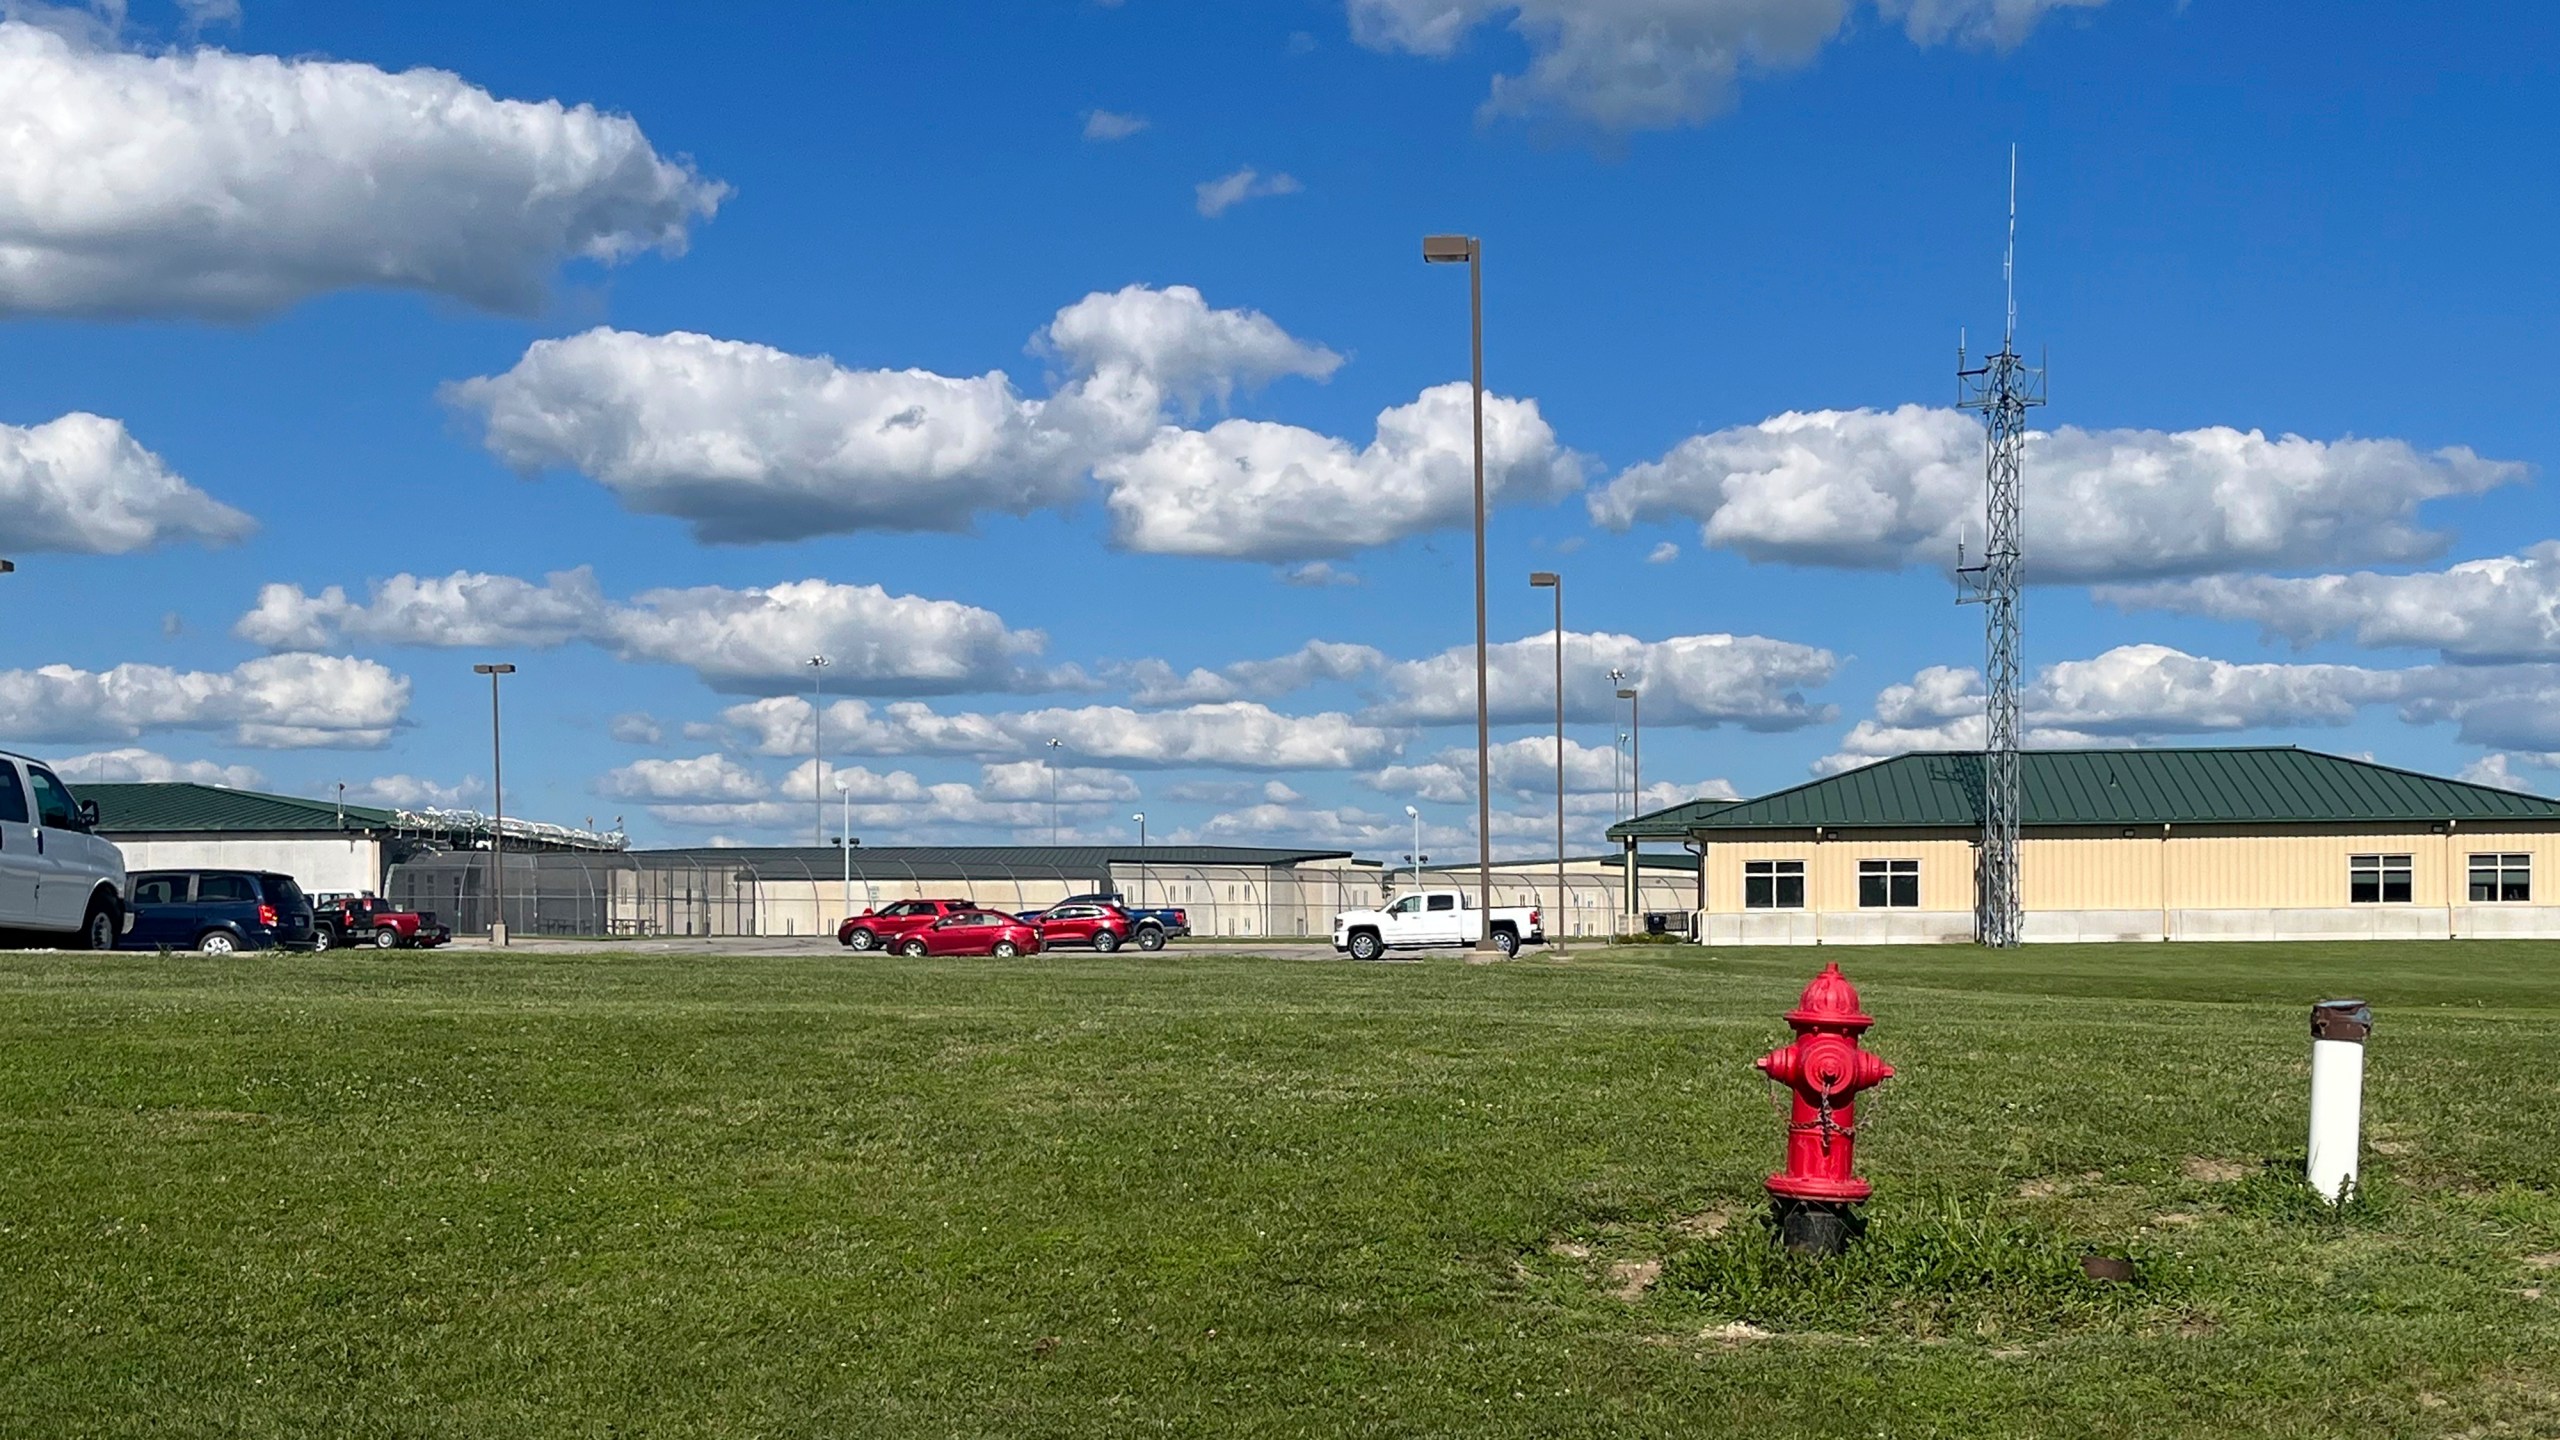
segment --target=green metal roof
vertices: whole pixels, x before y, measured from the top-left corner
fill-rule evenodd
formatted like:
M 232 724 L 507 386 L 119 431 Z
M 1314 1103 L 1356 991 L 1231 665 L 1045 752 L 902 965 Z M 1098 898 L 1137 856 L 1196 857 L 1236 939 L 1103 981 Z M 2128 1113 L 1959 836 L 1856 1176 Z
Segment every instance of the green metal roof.
M 1635 817 L 1612 826 L 1606 833 L 1606 838 L 1617 841 L 1654 839 L 1683 840 L 1707 818 L 1746 802 L 1736 799 L 1700 798 Z
M 2021 753 L 2021 824 L 2027 827 L 2181 824 L 2419 822 L 2560 818 L 2560 802 L 2294 747 L 2026 751 Z M 1698 820 L 1691 828 L 1705 832 L 1811 828 L 1967 828 L 1979 826 L 1983 757 L 1979 752 L 1912 753 L 1728 807 Z
M 77 796 L 97 803 L 106 834 L 213 832 L 331 832 L 393 829 L 397 820 L 392 811 L 351 804 L 344 807 L 343 825 L 336 803 L 193 783 L 97 783 L 73 784 Z

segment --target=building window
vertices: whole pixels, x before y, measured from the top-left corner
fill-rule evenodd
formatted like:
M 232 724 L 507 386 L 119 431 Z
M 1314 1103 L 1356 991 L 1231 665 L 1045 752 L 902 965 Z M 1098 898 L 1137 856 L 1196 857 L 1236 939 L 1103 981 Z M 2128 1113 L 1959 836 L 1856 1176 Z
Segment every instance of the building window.
M 2383 903 L 2410 903 L 2413 897 L 2412 856 L 2407 854 L 2351 855 L 2351 902 L 2358 904 Z
M 2529 902 L 2531 897 L 2530 855 L 2506 853 L 2502 854 L 2474 854 L 2469 857 L 2469 898 L 2474 903 Z
M 1920 903 L 1918 860 L 1863 860 L 1859 862 L 1858 902 L 1861 908 L 1917 908 Z
M 1744 864 L 1745 906 L 1749 909 L 1803 909 L 1805 904 L 1804 861 L 1757 861 Z

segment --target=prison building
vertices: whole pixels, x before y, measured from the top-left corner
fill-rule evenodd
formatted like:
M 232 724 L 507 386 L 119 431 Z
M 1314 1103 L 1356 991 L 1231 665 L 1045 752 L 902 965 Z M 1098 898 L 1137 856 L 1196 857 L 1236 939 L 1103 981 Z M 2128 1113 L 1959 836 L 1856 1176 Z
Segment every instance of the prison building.
M 128 871 L 180 868 L 244 869 L 288 874 L 311 894 L 381 893 L 393 868 L 416 857 L 459 848 L 488 846 L 496 822 L 480 813 L 457 810 L 400 810 L 187 782 L 74 783 L 76 795 L 99 806 L 101 835 L 122 851 Z M 603 853 L 621 848 L 622 837 L 511 818 L 505 822 L 504 845 L 526 851 Z
M 2560 937 L 2560 801 L 2293 747 L 2031 750 L 2021 755 L 2023 937 L 2032 942 Z M 1973 939 L 1983 756 L 1969 752 L 1908 754 L 1743 802 L 1695 808 L 1673 820 L 1699 858 L 1697 934 L 1707 944 L 1940 943 Z M 1639 821 L 1652 837 L 1673 811 Z
M 1288 937 L 1327 935 L 1337 910 L 1377 904 L 1384 892 L 1381 866 L 1343 851 L 1218 845 L 1098 846 L 857 846 L 848 851 L 833 847 L 701 847 L 598 853 L 508 851 L 503 857 L 504 905 L 510 933 L 592 936 L 832 936 L 845 916 L 905 899 L 959 898 L 1011 913 L 1039 909 L 1075 894 L 1115 892 L 1137 907 L 1182 907 L 1195 936 Z M 486 930 L 499 898 L 492 857 L 486 850 L 419 854 L 394 868 L 385 894 L 400 904 L 437 913 L 460 934 Z

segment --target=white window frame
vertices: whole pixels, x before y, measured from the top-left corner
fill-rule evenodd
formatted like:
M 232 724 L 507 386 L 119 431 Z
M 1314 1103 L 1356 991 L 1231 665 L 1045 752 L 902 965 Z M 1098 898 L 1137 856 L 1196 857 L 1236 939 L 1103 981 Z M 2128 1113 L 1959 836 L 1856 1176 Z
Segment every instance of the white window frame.
M 2469 904 L 2531 904 L 2531 854 L 2515 852 L 2485 852 L 2468 856 L 2467 875 Z M 2485 899 L 2476 892 L 2483 874 L 2491 876 L 2491 895 Z M 2511 883 L 2522 892 L 2512 896 L 2507 893 Z
M 1920 909 L 1920 861 L 1916 859 L 1888 859 L 1863 859 L 1858 862 L 1858 904 L 1860 909 Z M 1885 896 L 1881 903 L 1871 904 L 1867 897 L 1867 883 L 1871 877 L 1883 883 Z M 1898 882 L 1908 880 L 1910 898 L 1906 901 L 1893 897 Z
M 2405 853 L 2351 854 L 2350 861 L 2350 904 L 2414 904 L 2414 855 Z M 2369 898 L 2357 895 L 2358 884 L 2367 876 L 2371 876 L 2375 894 Z M 2395 877 L 2404 892 L 2395 900 L 2390 894 Z

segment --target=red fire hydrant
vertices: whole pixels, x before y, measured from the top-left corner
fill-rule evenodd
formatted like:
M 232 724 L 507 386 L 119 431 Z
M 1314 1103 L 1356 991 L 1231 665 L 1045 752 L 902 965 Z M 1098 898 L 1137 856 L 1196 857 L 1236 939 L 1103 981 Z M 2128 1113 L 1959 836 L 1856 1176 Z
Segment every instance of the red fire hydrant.
M 1754 1062 L 1766 1075 L 1789 1088 L 1792 1098 L 1784 1170 L 1767 1178 L 1784 1244 L 1802 1253 L 1836 1253 L 1845 1248 L 1859 1226 L 1852 1206 L 1871 1195 L 1871 1186 L 1854 1173 L 1855 1097 L 1894 1075 L 1893 1067 L 1862 1048 L 1858 1037 L 1875 1022 L 1861 1010 L 1856 990 L 1833 962 L 1805 988 L 1796 1009 L 1785 1016 L 1798 1038 Z

